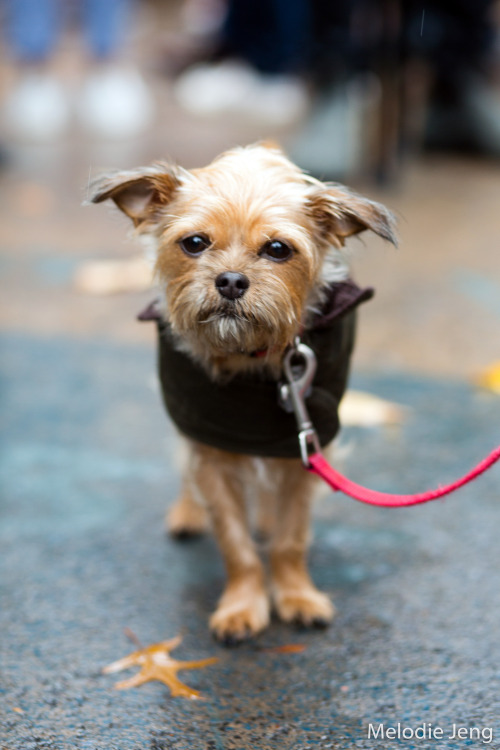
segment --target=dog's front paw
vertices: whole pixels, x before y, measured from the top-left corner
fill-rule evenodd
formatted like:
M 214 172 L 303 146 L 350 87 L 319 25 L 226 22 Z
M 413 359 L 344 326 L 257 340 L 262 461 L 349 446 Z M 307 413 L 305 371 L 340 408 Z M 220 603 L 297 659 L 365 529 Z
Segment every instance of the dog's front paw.
M 302 588 L 290 589 L 281 588 L 274 591 L 273 598 L 275 608 L 278 615 L 284 622 L 307 626 L 324 627 L 328 626 L 335 616 L 335 609 L 329 597 L 311 586 Z
M 254 636 L 263 630 L 269 624 L 270 616 L 270 610 L 268 596 L 264 591 L 254 592 L 229 591 L 225 592 L 216 610 L 210 618 L 210 627 L 215 637 L 224 644 L 229 646 L 238 644 L 245 640 Z

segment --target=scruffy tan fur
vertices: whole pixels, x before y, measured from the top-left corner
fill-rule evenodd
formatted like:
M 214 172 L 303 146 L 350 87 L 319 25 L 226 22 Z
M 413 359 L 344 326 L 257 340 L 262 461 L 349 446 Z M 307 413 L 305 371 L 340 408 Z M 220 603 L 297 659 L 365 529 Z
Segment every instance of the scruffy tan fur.
M 240 372 L 265 368 L 278 378 L 284 351 L 321 302 L 326 285 L 347 277 L 347 266 L 342 251 L 345 238 L 368 228 L 394 243 L 393 217 L 384 207 L 355 194 L 340 185 L 322 183 L 301 172 L 275 147 L 257 145 L 226 152 L 206 168 L 187 171 L 168 163 L 106 176 L 94 183 L 93 203 L 111 198 L 133 221 L 137 231 L 154 245 L 156 275 L 164 292 L 164 313 L 180 346 L 213 377 L 223 382 Z M 182 493 L 168 515 L 170 531 L 179 536 L 201 532 L 212 526 L 227 569 L 227 585 L 209 624 L 216 636 L 226 642 L 234 642 L 256 634 L 269 624 L 271 603 L 282 621 L 325 626 L 335 612 L 330 599 L 316 589 L 307 572 L 305 557 L 308 542 L 309 514 L 315 481 L 297 459 L 257 458 L 223 451 L 188 440 L 189 454 Z M 259 530 L 269 538 L 269 585 L 250 530 L 247 513 L 249 501 L 258 503 L 257 520 Z M 249 287 L 236 299 L 228 299 L 216 285 L 216 279 L 228 271 L 245 276 Z M 273 241 L 284 245 L 290 256 L 279 260 L 265 253 Z M 207 246 L 196 256 L 185 250 L 192 237 L 203 237 Z M 249 356 L 260 349 L 267 351 L 264 357 Z

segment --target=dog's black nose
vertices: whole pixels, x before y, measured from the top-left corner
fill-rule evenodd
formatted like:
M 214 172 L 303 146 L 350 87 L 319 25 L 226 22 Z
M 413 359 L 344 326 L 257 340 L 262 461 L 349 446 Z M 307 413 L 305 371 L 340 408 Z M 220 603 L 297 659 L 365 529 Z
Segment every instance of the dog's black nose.
M 250 283 L 247 276 L 238 272 L 228 272 L 219 273 L 215 280 L 215 285 L 220 294 L 230 300 L 234 300 L 243 296 L 249 287 Z

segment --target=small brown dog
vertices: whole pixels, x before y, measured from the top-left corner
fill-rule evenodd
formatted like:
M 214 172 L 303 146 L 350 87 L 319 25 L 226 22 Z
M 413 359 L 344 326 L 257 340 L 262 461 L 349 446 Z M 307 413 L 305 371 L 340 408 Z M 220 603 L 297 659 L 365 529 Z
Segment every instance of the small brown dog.
M 277 389 L 284 353 L 298 334 L 317 352 L 319 367 L 308 404 L 323 445 L 331 441 L 338 428 L 337 407 L 346 383 L 353 341 L 355 304 L 370 296 L 371 290 L 361 291 L 347 280 L 348 268 L 342 249 L 346 237 L 369 229 L 395 244 L 394 219 L 387 209 L 338 185 L 322 183 L 302 172 L 275 147 L 258 145 L 227 151 L 206 168 L 189 171 L 167 163 L 102 177 L 93 185 L 92 201 L 96 203 L 111 198 L 132 220 L 138 232 L 154 243 L 156 274 L 164 293 L 159 318 L 160 344 L 160 372 L 166 405 L 181 432 L 188 438 L 189 455 L 182 492 L 169 514 L 169 530 L 176 536 L 199 533 L 212 525 L 227 568 L 227 586 L 209 623 L 215 636 L 229 644 L 256 634 L 269 624 L 271 604 L 282 621 L 325 626 L 335 615 L 331 600 L 312 585 L 305 559 L 308 539 L 309 511 L 316 480 L 301 466 L 294 418 L 278 405 Z M 247 513 L 251 500 L 257 505 L 257 528 L 269 538 L 270 589 L 249 528 Z

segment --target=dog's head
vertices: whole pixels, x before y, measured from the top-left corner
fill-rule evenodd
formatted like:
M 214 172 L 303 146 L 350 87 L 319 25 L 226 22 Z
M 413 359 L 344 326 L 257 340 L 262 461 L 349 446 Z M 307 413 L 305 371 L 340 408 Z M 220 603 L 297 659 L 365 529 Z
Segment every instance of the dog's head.
M 319 182 L 296 167 L 277 148 L 257 145 L 227 151 L 205 168 L 187 171 L 167 163 L 101 177 L 93 186 L 92 202 L 100 202 L 110 198 L 131 218 L 138 232 L 154 239 L 157 275 L 166 293 L 167 315 L 173 330 L 196 356 L 207 362 L 223 361 L 231 369 L 240 369 L 251 362 L 250 354 L 262 350 L 279 356 L 297 333 L 311 305 L 317 304 L 324 286 L 347 277 L 347 266 L 341 249 L 346 237 L 369 229 L 395 244 L 394 219 L 385 207 L 353 193 L 339 185 Z

